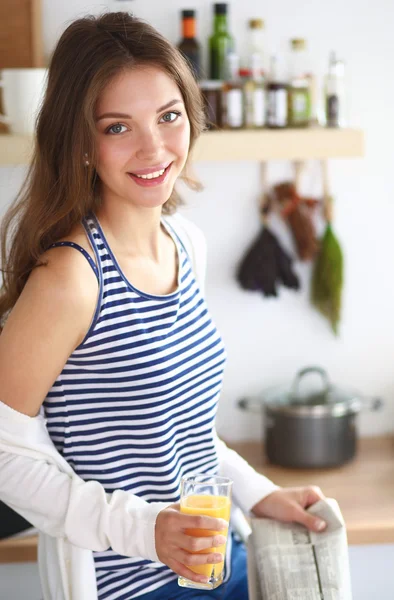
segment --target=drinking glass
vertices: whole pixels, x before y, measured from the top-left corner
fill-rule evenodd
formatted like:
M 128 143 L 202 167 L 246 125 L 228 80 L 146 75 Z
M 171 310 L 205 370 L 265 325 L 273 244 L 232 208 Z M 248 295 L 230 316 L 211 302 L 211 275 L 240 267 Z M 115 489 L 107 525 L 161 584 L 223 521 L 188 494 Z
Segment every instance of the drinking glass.
M 199 474 L 188 477 L 182 477 L 181 483 L 180 504 L 181 513 L 192 515 L 205 515 L 230 521 L 232 482 L 229 478 L 209 475 Z M 181 587 L 210 590 L 217 588 L 223 581 L 224 561 L 214 564 L 192 565 L 186 565 L 195 573 L 206 576 L 210 580 L 206 583 L 195 582 L 182 577 L 178 577 L 178 583 Z M 207 537 L 219 534 L 227 537 L 228 530 L 220 531 L 201 529 L 187 529 L 186 534 L 198 537 Z M 226 545 L 213 548 L 208 548 L 198 552 L 200 554 L 219 552 L 225 557 L 226 549 Z

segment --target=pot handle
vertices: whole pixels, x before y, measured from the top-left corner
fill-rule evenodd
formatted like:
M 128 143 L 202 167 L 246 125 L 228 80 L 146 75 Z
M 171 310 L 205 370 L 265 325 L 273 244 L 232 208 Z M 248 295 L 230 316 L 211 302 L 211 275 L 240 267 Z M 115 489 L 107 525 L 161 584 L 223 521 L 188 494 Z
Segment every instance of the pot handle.
M 327 372 L 321 367 L 315 366 L 309 366 L 311 367 L 306 367 L 300 370 L 296 375 L 294 381 L 292 385 L 292 396 L 297 396 L 298 394 L 300 383 L 304 376 L 311 373 L 316 373 L 321 376 L 324 387 L 323 392 L 324 394 L 328 393 L 330 388 L 330 384 Z
M 373 411 L 378 411 L 382 409 L 384 405 L 384 401 L 382 398 L 378 397 L 374 397 L 370 398 L 360 398 L 361 408 L 362 409 L 367 409 Z
M 250 400 L 252 399 L 245 398 L 243 398 L 238 401 L 238 407 L 243 410 L 249 411 L 257 413 L 261 413 L 262 412 L 263 404 L 261 403 L 252 403 L 254 402 Z

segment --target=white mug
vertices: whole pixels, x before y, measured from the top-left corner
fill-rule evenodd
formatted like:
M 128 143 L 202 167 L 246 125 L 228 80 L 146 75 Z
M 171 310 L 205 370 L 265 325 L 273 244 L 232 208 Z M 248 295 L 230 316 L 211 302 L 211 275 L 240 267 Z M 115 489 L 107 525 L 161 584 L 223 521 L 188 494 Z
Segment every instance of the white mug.
M 2 90 L 3 106 L 5 114 L 0 116 L 0 121 L 8 125 L 11 133 L 25 135 L 33 134 L 35 129 L 35 121 L 43 99 L 47 82 L 47 68 L 15 68 L 13 69 L 2 69 L 1 74 L 0 86 Z

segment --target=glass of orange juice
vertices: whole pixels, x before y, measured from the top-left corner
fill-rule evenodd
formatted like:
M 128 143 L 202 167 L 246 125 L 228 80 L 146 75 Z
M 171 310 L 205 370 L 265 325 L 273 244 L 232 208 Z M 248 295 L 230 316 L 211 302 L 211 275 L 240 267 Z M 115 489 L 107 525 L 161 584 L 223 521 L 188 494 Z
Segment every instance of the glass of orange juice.
M 182 477 L 181 483 L 180 504 L 181 513 L 192 515 L 205 515 L 223 519 L 229 523 L 231 504 L 232 482 L 229 478 L 217 476 L 199 474 L 188 477 Z M 178 577 L 178 584 L 182 587 L 198 589 L 216 589 L 223 581 L 224 561 L 216 564 L 186 565 L 194 572 L 210 579 L 207 583 L 200 583 L 189 580 L 183 577 Z M 216 531 L 204 529 L 187 529 L 186 534 L 199 537 L 207 537 L 219 534 L 226 536 L 228 530 Z M 198 552 L 200 554 L 219 552 L 225 556 L 226 544 L 218 547 L 205 549 Z

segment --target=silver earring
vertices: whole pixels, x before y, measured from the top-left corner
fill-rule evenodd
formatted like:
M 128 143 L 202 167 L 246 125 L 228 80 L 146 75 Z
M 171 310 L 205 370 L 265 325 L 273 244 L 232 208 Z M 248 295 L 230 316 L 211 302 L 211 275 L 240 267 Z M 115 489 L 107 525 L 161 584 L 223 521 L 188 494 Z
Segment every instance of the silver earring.
M 87 161 L 88 155 L 87 153 L 84 154 L 85 160 L 84 162 L 85 166 L 89 166 L 90 163 L 88 159 Z

